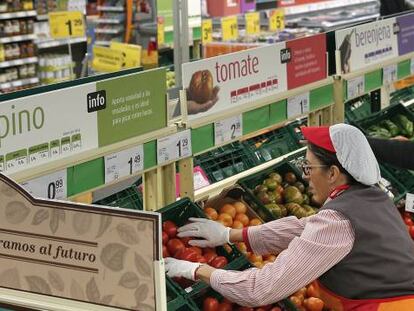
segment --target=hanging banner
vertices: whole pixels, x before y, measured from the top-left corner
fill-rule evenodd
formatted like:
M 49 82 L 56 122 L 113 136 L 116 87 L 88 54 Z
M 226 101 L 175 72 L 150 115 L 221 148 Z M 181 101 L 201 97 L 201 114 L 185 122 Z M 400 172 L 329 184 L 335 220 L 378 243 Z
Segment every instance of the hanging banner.
M 414 14 L 407 14 L 409 15 L 400 16 L 396 18 L 399 27 L 398 40 L 399 55 L 402 55 L 414 52 Z
M 108 145 L 163 128 L 167 126 L 165 97 L 166 85 L 166 78 L 165 69 L 156 69 L 85 84 L 2 102 L 0 106 L 0 157 L 3 161 L 4 171 L 8 174 L 76 154 Z
M 340 54 L 340 68 L 337 68 L 337 73 L 348 73 L 363 69 L 368 66 L 380 63 L 384 61 L 398 56 L 398 33 L 399 29 L 395 18 L 389 18 L 384 20 L 365 24 L 341 30 L 335 32 L 336 44 L 336 48 Z
M 36 199 L 14 182 L 0 173 L 0 230 L 1 234 L 0 247 L 0 287 L 19 291 L 22 297 L 26 295 L 25 306 L 37 308 L 43 299 L 56 304 L 65 304 L 64 300 L 51 300 L 57 298 L 85 303 L 81 309 L 86 311 L 91 304 L 128 310 L 158 310 L 156 303 L 162 294 L 155 290 L 155 279 L 161 277 L 154 268 L 161 255 L 160 214 L 148 212 L 132 211 L 59 201 Z M 27 297 L 26 292 L 37 294 L 35 302 Z

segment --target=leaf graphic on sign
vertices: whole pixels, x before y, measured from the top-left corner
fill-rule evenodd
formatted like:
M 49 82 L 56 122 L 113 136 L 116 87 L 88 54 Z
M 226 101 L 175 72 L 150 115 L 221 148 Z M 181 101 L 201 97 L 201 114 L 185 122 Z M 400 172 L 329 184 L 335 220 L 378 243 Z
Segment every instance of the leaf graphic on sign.
M 104 265 L 111 270 L 117 272 L 122 270 L 124 266 L 124 263 L 126 252 L 128 249 L 127 247 L 121 244 L 117 243 L 110 243 L 103 248 L 101 255 L 101 260 Z
M 73 218 L 73 222 L 72 224 L 75 231 L 78 235 L 82 235 L 86 233 L 90 230 L 92 222 L 92 215 L 88 213 L 82 212 L 78 212 L 74 214 Z
M 139 280 L 137 275 L 133 272 L 127 272 L 123 274 L 119 282 L 119 285 L 126 288 L 131 289 L 137 288 L 139 284 Z
M 137 303 L 138 304 L 146 299 L 148 295 L 149 290 L 147 285 L 145 284 L 143 284 L 137 288 L 134 294 L 135 298 L 135 299 Z
M 17 196 L 17 192 L 11 187 L 6 184 L 4 184 L 0 186 L 1 187 L 0 190 L 1 193 L 10 198 L 16 196 Z
M 57 212 L 58 217 L 60 221 L 65 222 L 65 217 L 66 219 L 65 215 L 65 211 L 63 210 L 58 209 L 56 212 Z
M 70 294 L 73 299 L 81 300 L 85 300 L 85 297 L 82 288 L 77 281 L 73 280 L 72 281 L 70 290 Z
M 62 279 L 56 272 L 52 271 L 48 271 L 48 279 L 53 289 L 60 291 L 64 291 L 64 282 Z
M 30 291 L 44 294 L 51 295 L 52 293 L 51 289 L 47 282 L 42 278 L 37 276 L 26 276 L 25 278 L 29 286 Z
M 101 301 L 102 304 L 109 304 L 112 300 L 114 296 L 115 295 L 107 295 L 103 297 Z
M 17 289 L 21 289 L 20 278 L 18 270 L 16 268 L 12 268 L 2 272 L 0 275 L 0 283 L 4 286 L 13 288 Z
M 99 301 L 100 303 L 100 293 L 95 280 L 93 277 L 87 284 L 86 287 L 86 295 L 89 301 L 98 303 Z
M 118 233 L 120 237 L 123 242 L 129 245 L 133 245 L 138 243 L 139 240 L 138 239 L 137 234 L 132 226 L 129 225 L 124 223 L 119 223 L 116 228 Z
M 41 223 L 49 218 L 49 211 L 45 209 L 41 209 L 37 211 L 34 216 L 31 224 L 33 225 L 37 225 L 41 224 Z
M 136 252 L 135 254 L 135 258 L 134 262 L 138 272 L 143 276 L 151 277 L 151 269 L 149 264 L 145 262 L 144 258 L 138 254 Z
M 142 311 L 151 311 L 155 310 L 155 307 L 153 306 L 151 306 L 147 304 L 142 303 L 138 303 L 136 308 L 135 309 Z
M 23 222 L 28 216 L 30 212 L 30 208 L 26 206 L 22 202 L 16 201 L 12 201 L 6 205 L 5 212 L 5 216 L 8 222 L 12 224 L 19 224 Z
M 52 233 L 56 233 L 57 229 L 58 231 L 59 223 L 59 214 L 57 209 L 53 209 L 51 215 L 49 226 L 52 232 Z
M 104 234 L 111 224 L 112 220 L 112 217 L 107 215 L 101 215 L 100 219 L 100 223 L 98 231 L 96 238 L 98 238 L 102 236 Z
M 145 231 L 146 225 L 146 223 L 147 221 L 142 220 L 138 222 L 138 226 L 137 227 L 138 231 Z

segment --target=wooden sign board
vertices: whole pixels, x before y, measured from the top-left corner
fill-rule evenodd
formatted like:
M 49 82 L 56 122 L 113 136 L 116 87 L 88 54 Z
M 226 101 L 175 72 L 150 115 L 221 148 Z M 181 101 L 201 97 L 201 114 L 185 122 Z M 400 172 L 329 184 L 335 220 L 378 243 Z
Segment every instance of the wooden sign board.
M 156 213 L 132 211 L 59 201 L 53 201 L 34 198 L 17 184 L 1 173 L 0 176 L 0 291 L 7 289 L 19 291 L 22 297 L 38 293 L 33 304 L 38 306 L 40 301 L 54 298 L 59 299 L 62 305 L 73 302 L 83 302 L 86 307 L 77 310 L 94 310 L 98 307 L 104 310 L 112 308 L 120 310 L 158 310 L 164 307 L 156 305 L 160 295 L 165 294 L 165 289 L 160 291 L 156 280 L 163 279 L 156 264 L 160 259 L 160 215 Z M 30 302 L 24 307 L 31 307 Z

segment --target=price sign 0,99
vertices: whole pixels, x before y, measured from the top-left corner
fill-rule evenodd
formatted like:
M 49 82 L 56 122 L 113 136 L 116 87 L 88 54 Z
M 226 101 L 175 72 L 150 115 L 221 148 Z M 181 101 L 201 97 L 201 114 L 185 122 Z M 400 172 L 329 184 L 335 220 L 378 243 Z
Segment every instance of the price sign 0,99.
M 245 18 L 246 26 L 246 30 L 247 34 L 258 34 L 260 31 L 260 13 L 258 12 L 254 12 L 250 13 L 246 13 Z
M 208 43 L 212 41 L 212 37 L 213 27 L 212 20 L 210 19 L 206 19 L 202 21 L 202 42 L 203 44 Z
M 144 152 L 143 145 L 138 145 L 140 146 L 135 147 L 115 153 L 105 156 L 105 183 L 108 183 L 118 179 L 124 177 L 131 175 L 137 172 L 143 171 L 144 167 Z
M 215 138 L 215 145 L 219 145 L 230 141 L 242 136 L 242 116 L 238 115 L 227 119 L 215 122 L 214 128 Z
M 238 37 L 238 29 L 237 16 L 231 16 L 227 17 L 223 17 L 221 20 L 222 32 L 222 40 L 225 41 L 236 40 Z
M 52 38 L 60 38 L 77 37 L 81 37 L 85 35 L 85 31 L 84 18 L 82 13 L 78 11 L 67 11 L 63 12 L 53 12 L 49 13 L 49 21 L 50 33 Z
M 21 186 L 32 195 L 36 197 L 47 199 L 65 199 L 67 196 L 67 170 L 62 170 L 57 172 L 47 175 L 22 183 Z
M 191 130 L 186 130 L 157 140 L 157 163 L 162 164 L 167 162 L 176 160 L 182 158 L 188 157 L 192 155 L 191 134 Z
M 272 31 L 280 31 L 284 29 L 284 10 L 282 9 L 277 9 L 279 10 L 274 10 L 270 12 L 269 23 L 269 30 Z

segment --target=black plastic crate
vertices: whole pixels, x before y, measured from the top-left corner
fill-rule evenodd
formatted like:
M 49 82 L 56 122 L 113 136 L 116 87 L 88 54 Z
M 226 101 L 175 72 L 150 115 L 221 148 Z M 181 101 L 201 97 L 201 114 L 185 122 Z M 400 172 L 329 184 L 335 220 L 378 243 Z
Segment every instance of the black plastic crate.
M 140 193 L 135 185 L 132 186 L 110 196 L 93 203 L 97 205 L 102 205 L 121 208 L 137 210 L 143 210 L 143 203 L 142 194 Z
M 217 182 L 247 170 L 257 165 L 252 156 L 240 142 L 234 142 L 230 144 L 222 147 L 220 147 L 202 154 L 194 158 L 194 166 L 199 166 L 203 169 L 211 183 Z
M 365 118 L 369 116 L 373 113 L 370 96 L 366 95 L 352 100 L 345 103 L 345 118 L 349 123 L 361 119 Z

